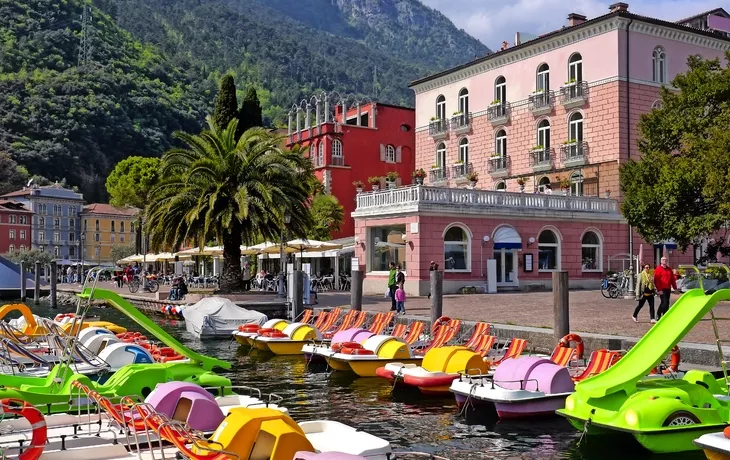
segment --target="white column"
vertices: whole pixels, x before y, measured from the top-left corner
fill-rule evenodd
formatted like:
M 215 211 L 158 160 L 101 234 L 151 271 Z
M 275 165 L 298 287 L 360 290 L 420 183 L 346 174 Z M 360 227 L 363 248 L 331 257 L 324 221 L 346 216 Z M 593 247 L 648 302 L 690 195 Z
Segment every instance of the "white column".
M 301 124 L 300 109 L 301 108 L 297 107 L 296 116 L 296 130 L 298 138 L 298 140 L 301 140 Z
M 329 118 L 329 100 L 327 96 L 325 96 L 324 107 L 324 123 L 328 123 L 330 121 Z
M 339 257 L 337 254 L 334 259 L 335 259 L 334 268 L 334 286 L 336 290 L 340 290 L 340 272 L 339 261 Z
M 376 104 L 377 103 L 373 102 L 370 107 L 372 108 L 370 110 L 371 112 L 372 128 L 376 128 L 377 127 L 376 122 L 376 115 L 377 109 Z
M 311 122 L 311 105 L 307 102 L 306 108 L 305 125 L 305 129 L 306 129 L 310 130 L 310 134 L 311 136 L 311 127 L 312 129 Z
M 347 105 L 346 101 L 343 101 L 342 104 L 342 123 L 343 125 L 346 124 L 347 120 Z
M 291 112 L 289 112 L 288 117 L 288 136 L 291 137 L 292 133 L 292 129 L 293 123 L 292 116 Z
M 213 272 L 214 276 L 216 276 L 220 275 L 220 268 L 219 259 L 218 257 L 214 257 L 213 260 Z
M 356 124 L 357 126 L 361 126 L 361 105 L 358 101 L 357 108 L 357 117 Z
M 321 134 L 322 130 L 321 123 L 321 119 L 320 114 L 321 104 L 319 100 L 316 101 L 315 110 L 315 121 L 317 128 L 318 132 L 316 133 Z

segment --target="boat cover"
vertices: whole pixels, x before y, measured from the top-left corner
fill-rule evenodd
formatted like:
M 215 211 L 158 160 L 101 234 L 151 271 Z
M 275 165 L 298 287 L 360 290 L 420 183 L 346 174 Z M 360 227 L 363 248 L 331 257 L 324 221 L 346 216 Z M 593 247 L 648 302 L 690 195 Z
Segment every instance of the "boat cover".
M 237 329 L 239 325 L 255 323 L 262 326 L 268 319 L 266 315 L 256 311 L 243 308 L 236 305 L 229 299 L 220 297 L 209 297 L 201 300 L 195 304 L 184 309 L 183 314 L 188 332 L 202 338 L 218 337 L 223 338 L 230 338 L 233 331 Z

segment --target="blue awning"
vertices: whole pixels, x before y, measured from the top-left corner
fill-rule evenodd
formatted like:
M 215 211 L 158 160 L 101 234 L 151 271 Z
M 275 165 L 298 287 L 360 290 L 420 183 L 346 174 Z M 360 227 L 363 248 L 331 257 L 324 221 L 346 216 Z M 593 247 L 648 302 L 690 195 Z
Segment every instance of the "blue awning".
M 523 248 L 521 243 L 505 242 L 502 243 L 495 243 L 494 246 L 495 249 L 519 249 Z
M 522 249 L 522 244 L 521 237 L 514 228 L 506 226 L 498 228 L 494 235 L 494 249 Z
M 654 246 L 655 249 L 660 249 L 664 247 L 668 249 L 673 249 L 671 250 L 677 249 L 677 244 L 674 242 L 667 242 L 663 243 L 655 243 Z

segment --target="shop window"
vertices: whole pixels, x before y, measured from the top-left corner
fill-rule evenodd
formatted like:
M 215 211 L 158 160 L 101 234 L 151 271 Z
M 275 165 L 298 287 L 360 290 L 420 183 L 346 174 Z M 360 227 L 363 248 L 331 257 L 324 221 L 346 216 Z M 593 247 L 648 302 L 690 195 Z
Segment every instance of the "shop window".
M 588 231 L 583 235 L 581 245 L 582 263 L 582 272 L 598 272 L 602 270 L 602 249 L 601 240 L 595 232 L 591 231 Z
M 470 271 L 470 246 L 471 242 L 468 233 L 461 226 L 453 226 L 446 231 L 444 238 L 444 267 L 446 271 Z
M 368 252 L 370 259 L 370 264 L 369 271 L 376 272 L 383 272 L 389 270 L 389 263 L 393 262 L 405 271 L 406 245 L 403 239 L 406 229 L 406 225 L 392 225 L 394 226 L 374 227 L 369 228 L 368 245 Z
M 560 267 L 560 247 L 557 235 L 552 230 L 543 230 L 538 237 L 538 263 L 539 271 L 549 271 L 558 270 Z

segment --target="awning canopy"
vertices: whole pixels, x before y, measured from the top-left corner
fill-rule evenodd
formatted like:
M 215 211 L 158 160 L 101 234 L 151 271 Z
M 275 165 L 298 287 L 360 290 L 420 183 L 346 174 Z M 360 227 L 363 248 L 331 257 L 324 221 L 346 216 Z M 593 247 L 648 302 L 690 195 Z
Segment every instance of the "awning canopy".
M 520 236 L 515 229 L 511 227 L 503 226 L 496 230 L 493 241 L 494 241 L 494 249 L 522 249 L 522 241 Z
M 654 248 L 662 248 L 666 247 L 666 249 L 673 249 L 671 250 L 677 249 L 677 243 L 672 240 L 667 240 L 667 241 L 656 243 L 654 243 Z

